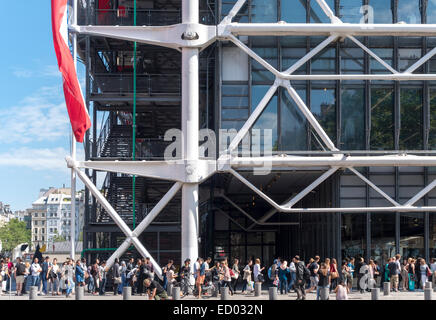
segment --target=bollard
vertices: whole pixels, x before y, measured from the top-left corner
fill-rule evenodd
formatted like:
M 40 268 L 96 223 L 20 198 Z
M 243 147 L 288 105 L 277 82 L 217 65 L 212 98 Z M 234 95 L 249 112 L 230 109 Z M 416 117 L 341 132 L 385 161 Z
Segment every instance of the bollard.
M 173 287 L 172 290 L 172 299 L 175 300 L 180 300 L 180 287 Z
M 227 287 L 221 287 L 221 300 L 229 300 L 229 288 Z
M 390 282 L 384 282 L 383 285 L 384 295 L 386 296 L 390 294 Z
M 36 286 L 32 286 L 30 287 L 29 296 L 29 300 L 37 300 L 38 298 L 38 287 Z
M 425 289 L 432 289 L 432 282 L 426 282 L 425 285 Z
M 170 297 L 172 294 L 173 285 L 172 283 L 168 283 L 167 286 L 167 293 Z
M 254 284 L 255 286 L 255 296 L 259 296 L 261 295 L 261 291 L 262 283 L 260 282 L 258 282 Z
M 218 297 L 218 290 L 217 286 L 214 285 L 212 289 L 212 297 L 216 297 L 214 298 Z
M 75 295 L 75 300 L 83 300 L 84 298 L 84 287 L 82 286 L 76 286 Z
M 320 299 L 323 300 L 328 300 L 329 298 L 329 291 L 330 291 L 329 287 L 321 287 L 320 289 L 319 287 L 320 293 Z
M 374 288 L 372 289 L 371 290 L 371 300 L 379 300 L 380 298 L 380 289 L 378 288 Z
M 432 300 L 432 289 L 430 288 L 425 288 L 424 291 L 424 300 Z
M 269 290 L 269 300 L 278 300 L 278 298 L 277 287 L 270 287 Z
M 131 298 L 132 288 L 128 286 L 124 286 L 126 287 L 123 287 L 123 300 L 131 300 Z

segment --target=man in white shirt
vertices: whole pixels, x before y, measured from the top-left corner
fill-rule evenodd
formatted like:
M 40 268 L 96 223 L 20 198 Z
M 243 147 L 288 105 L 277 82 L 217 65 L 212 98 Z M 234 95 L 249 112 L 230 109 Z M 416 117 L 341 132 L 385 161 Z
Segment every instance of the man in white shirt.
M 38 284 L 38 279 L 40 278 L 40 274 L 42 271 L 42 270 L 38 262 L 39 262 L 38 258 L 35 258 L 34 261 L 31 266 L 31 286 L 37 286 Z

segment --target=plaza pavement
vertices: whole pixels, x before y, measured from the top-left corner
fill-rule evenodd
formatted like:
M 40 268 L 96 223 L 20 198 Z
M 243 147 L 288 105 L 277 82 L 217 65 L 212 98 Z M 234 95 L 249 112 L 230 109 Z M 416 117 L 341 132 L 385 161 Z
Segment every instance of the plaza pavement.
M 380 300 L 424 300 L 424 291 L 406 292 L 392 292 L 386 296 L 383 295 L 383 289 L 380 292 Z M 255 297 L 254 294 L 236 294 L 228 298 L 231 300 L 269 300 L 269 296 L 268 291 L 262 290 L 261 296 Z M 84 300 L 123 300 L 122 294 L 115 296 L 111 293 L 106 293 L 106 295 L 102 296 L 91 295 L 85 292 Z M 71 295 L 68 299 L 64 295 L 58 296 L 47 295 L 45 296 L 38 296 L 38 300 L 48 301 L 71 300 L 75 300 L 75 296 Z M 371 300 L 371 293 L 366 292 L 362 294 L 358 292 L 353 292 L 349 294 L 349 300 Z M 0 294 L 0 301 L 15 300 L 29 300 L 29 295 L 18 296 L 6 294 Z M 296 293 L 289 293 L 291 294 L 282 295 L 278 294 L 278 300 L 290 300 L 288 301 L 296 300 Z M 130 300 L 148 300 L 146 296 L 133 295 Z M 316 300 L 316 294 L 313 292 L 306 295 L 307 300 Z M 203 301 L 214 300 L 220 300 L 220 298 L 207 296 L 202 298 Z M 179 301 L 190 300 L 199 300 L 191 295 L 188 295 Z M 329 300 L 335 300 L 335 295 L 331 294 Z M 433 300 L 436 300 L 436 292 L 433 292 Z

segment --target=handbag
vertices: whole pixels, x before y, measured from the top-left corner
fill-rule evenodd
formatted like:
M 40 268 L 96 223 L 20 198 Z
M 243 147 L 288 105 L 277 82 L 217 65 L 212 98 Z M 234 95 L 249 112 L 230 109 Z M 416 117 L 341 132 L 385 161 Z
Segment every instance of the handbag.
M 273 282 L 273 286 L 277 287 L 279 282 L 279 280 L 277 277 Z
M 114 284 L 121 284 L 121 277 L 114 277 Z
M 339 277 L 338 272 L 334 271 L 336 272 L 331 272 L 331 279 L 335 279 Z

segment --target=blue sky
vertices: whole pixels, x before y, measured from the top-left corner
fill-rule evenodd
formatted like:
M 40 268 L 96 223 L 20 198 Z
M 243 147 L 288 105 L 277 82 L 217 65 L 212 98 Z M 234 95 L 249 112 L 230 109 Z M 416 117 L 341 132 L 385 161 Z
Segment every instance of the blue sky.
M 70 173 L 66 167 L 64 158 L 70 151 L 71 130 L 63 97 L 61 76 L 58 71 L 52 38 L 50 0 L 27 0 L 25 1 L 9 1 L 0 13 L 0 30 L 2 44 L 0 67 L 0 201 L 11 204 L 12 210 L 19 210 L 31 207 L 31 203 L 36 200 L 40 188 L 70 186 Z M 78 143 L 78 151 L 83 157 L 83 145 Z M 82 74 L 81 81 L 83 83 L 83 72 L 78 72 Z M 84 187 L 79 183 L 78 188 Z

